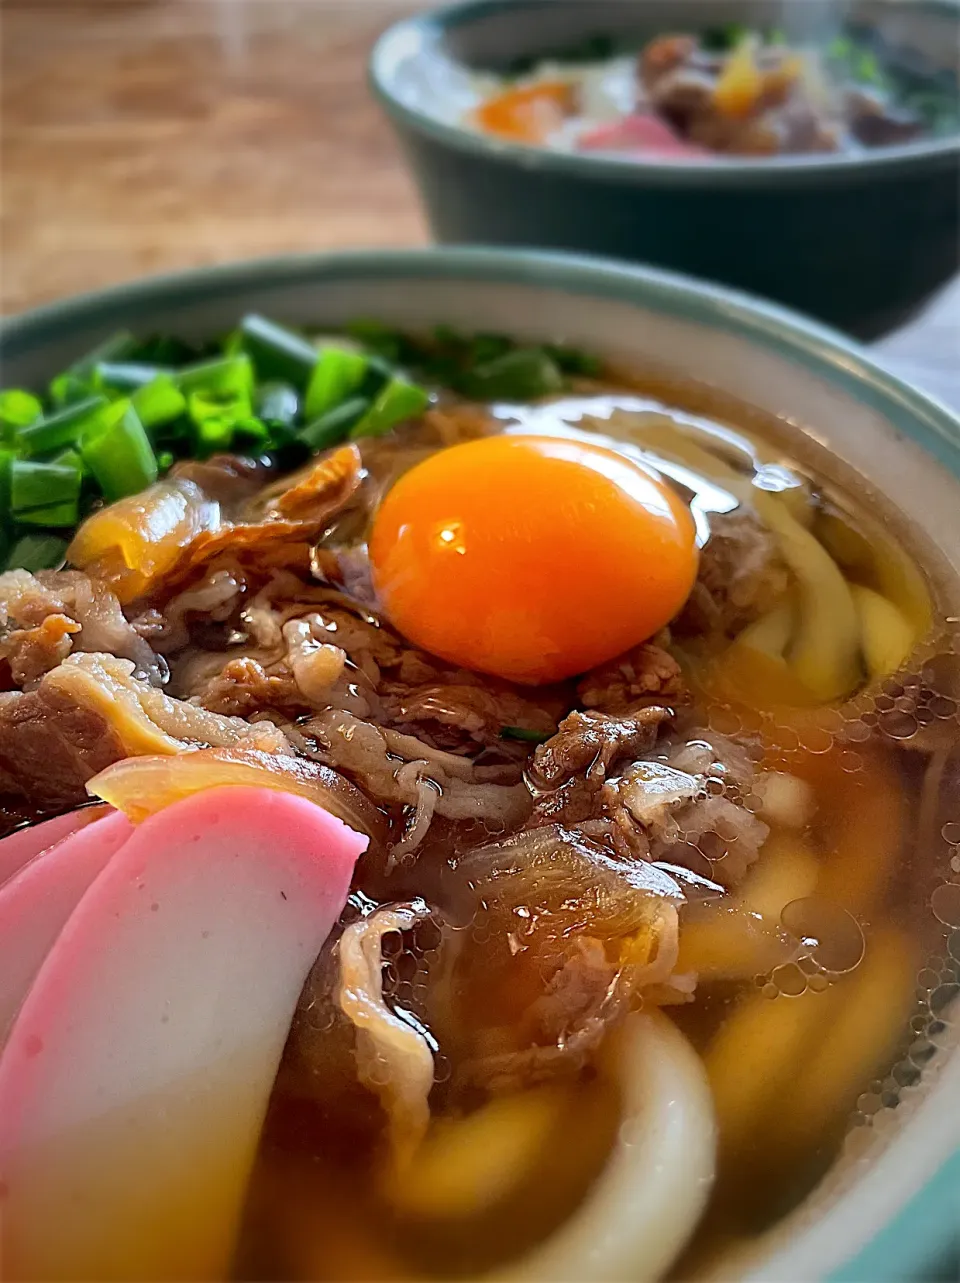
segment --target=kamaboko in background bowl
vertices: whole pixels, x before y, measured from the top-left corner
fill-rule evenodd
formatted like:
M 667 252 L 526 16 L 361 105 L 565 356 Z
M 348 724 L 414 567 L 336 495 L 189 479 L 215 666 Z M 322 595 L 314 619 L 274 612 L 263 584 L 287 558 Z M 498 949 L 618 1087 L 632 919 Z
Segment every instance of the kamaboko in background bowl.
M 244 264 L 124 287 L 9 321 L 2 332 L 6 440 L 0 722 L 0 1236 L 11 1277 L 653 1280 L 672 1274 L 773 1279 L 927 1278 L 956 1251 L 958 904 L 958 421 L 831 333 L 727 292 L 620 265 L 504 251 L 428 251 Z M 116 810 L 76 809 L 90 794 Z
M 486 135 L 469 124 L 470 111 L 482 99 L 473 76 L 479 72 L 501 72 L 594 45 L 636 50 L 664 32 L 707 33 L 734 23 L 798 44 L 827 45 L 840 29 L 835 6 L 815 0 L 656 0 L 576 2 L 572 0 L 476 0 L 401 22 L 382 37 L 371 59 L 371 81 L 410 158 L 436 237 L 443 242 L 508 244 L 569 249 L 637 260 L 720 281 L 790 305 L 868 339 L 905 322 L 960 266 L 960 133 L 928 134 L 905 143 L 818 154 L 764 156 L 627 156 L 610 151 L 558 151 Z M 926 83 L 958 113 L 960 9 L 932 0 L 856 0 L 843 14 L 874 68 L 888 65 L 912 83 L 917 102 Z

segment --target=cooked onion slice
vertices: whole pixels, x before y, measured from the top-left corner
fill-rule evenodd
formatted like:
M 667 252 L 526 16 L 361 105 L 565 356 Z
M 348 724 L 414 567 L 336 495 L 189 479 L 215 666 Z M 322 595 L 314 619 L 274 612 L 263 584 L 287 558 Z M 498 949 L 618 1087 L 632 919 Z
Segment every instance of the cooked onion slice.
M 395 1168 L 401 1172 L 422 1142 L 430 1120 L 428 1099 L 434 1080 L 433 1052 L 422 1030 L 402 1018 L 384 1002 L 382 973 L 384 965 L 382 942 L 385 935 L 411 930 L 432 913 L 423 900 L 385 906 L 369 917 L 347 927 L 339 942 L 340 970 L 339 1002 L 341 1009 L 355 1027 L 358 1076 L 364 1084 L 378 1094 L 389 1121 L 391 1146 Z
M 316 803 L 355 830 L 373 838 L 382 834 L 383 817 L 348 780 L 324 765 L 284 754 L 232 748 L 201 749 L 174 756 L 165 755 L 129 757 L 106 768 L 87 783 L 88 792 L 108 802 L 137 823 L 181 799 L 216 787 L 243 786 L 265 788 L 298 795 Z
M 635 1283 L 659 1278 L 675 1258 L 696 1225 L 710 1191 L 715 1167 L 716 1136 L 711 1094 L 702 1064 L 694 1049 L 668 1018 L 657 1013 L 632 1016 L 626 1028 L 621 1064 L 624 1111 L 616 1147 L 588 1199 L 550 1240 L 502 1273 L 503 1279 L 578 1283 L 629 1280 Z
M 201 533 L 218 529 L 221 523 L 219 505 L 209 499 L 195 483 L 185 479 L 160 481 L 137 494 L 110 504 L 94 514 L 80 526 L 67 553 L 73 565 L 89 570 L 108 582 L 123 604 L 143 594 L 151 584 L 174 566 L 184 549 Z

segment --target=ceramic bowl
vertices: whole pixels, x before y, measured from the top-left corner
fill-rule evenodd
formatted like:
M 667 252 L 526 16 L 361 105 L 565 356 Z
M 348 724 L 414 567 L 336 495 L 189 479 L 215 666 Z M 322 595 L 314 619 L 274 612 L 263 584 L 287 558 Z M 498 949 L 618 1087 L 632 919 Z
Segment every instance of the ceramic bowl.
M 382 36 L 371 57 L 371 81 L 404 146 L 439 242 L 506 244 L 575 250 L 646 262 L 736 286 L 800 309 L 864 338 L 875 337 L 906 321 L 960 266 L 960 135 L 860 153 L 745 160 L 719 158 L 683 164 L 561 153 L 486 137 L 460 124 L 470 93 L 465 69 L 501 69 L 517 58 L 570 48 L 599 33 L 636 45 L 664 30 L 701 30 L 726 20 L 774 28 L 782 23 L 787 6 L 814 34 L 830 7 L 821 0 L 566 0 L 474 0 L 401 22 Z M 960 48 L 960 6 L 940 0 L 854 0 L 847 8 L 852 23 L 878 34 L 893 61 L 939 75 L 955 88 Z
M 519 337 L 568 341 L 627 365 L 639 362 L 684 378 L 700 380 L 777 416 L 803 448 L 830 452 L 864 494 L 884 494 L 915 525 L 935 553 L 960 566 L 960 421 L 951 412 L 888 374 L 842 336 L 774 307 L 666 273 L 568 256 L 492 250 L 429 250 L 286 258 L 212 268 L 127 285 L 45 307 L 7 321 L 0 330 L 4 385 L 38 385 L 116 329 L 166 330 L 197 338 L 224 331 L 245 311 L 256 310 L 282 321 L 331 329 L 361 315 L 412 328 L 444 322 L 466 330 L 506 331 Z M 960 1182 L 960 1015 L 946 1010 L 936 1055 L 925 1070 L 922 1088 L 905 1091 L 898 1108 L 882 1111 L 806 1201 L 737 1261 L 727 1261 L 721 1275 L 754 1281 L 854 1283 L 957 1278 L 960 1264 L 960 1226 L 955 1199 Z

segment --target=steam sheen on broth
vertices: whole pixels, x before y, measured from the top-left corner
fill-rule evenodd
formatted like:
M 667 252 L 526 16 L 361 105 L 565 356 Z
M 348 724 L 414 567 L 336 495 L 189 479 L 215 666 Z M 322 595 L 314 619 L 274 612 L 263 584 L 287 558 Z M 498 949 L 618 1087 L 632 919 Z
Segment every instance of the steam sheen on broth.
M 865 510 L 832 463 L 753 410 L 703 388 L 605 369 L 533 400 L 471 399 L 439 386 L 429 408 L 383 433 L 329 449 L 292 476 L 222 458 L 179 464 L 154 487 L 179 488 L 186 504 L 219 503 L 221 523 L 199 523 L 169 557 L 119 504 L 92 514 L 68 554 L 78 571 L 0 576 L 6 679 L 0 721 L 32 696 L 103 719 L 113 749 L 79 767 L 79 780 L 135 822 L 192 793 L 236 784 L 299 793 L 369 839 L 339 919 L 302 990 L 268 1108 L 229 1266 L 234 1279 L 591 1278 L 690 1276 L 765 1230 L 806 1196 L 847 1144 L 918 1087 L 960 978 L 944 947 L 956 915 L 947 894 L 958 705 L 950 616 L 955 586 L 896 515 Z M 442 453 L 498 437 L 597 450 L 647 471 L 687 513 L 697 580 L 655 636 L 542 684 L 509 680 L 495 655 L 484 673 L 458 666 L 457 644 L 419 650 L 391 624 L 391 587 L 368 562 L 385 496 Z M 506 475 L 481 507 L 507 533 L 521 582 L 525 556 L 551 571 L 535 627 L 548 628 L 552 610 L 593 627 L 598 566 L 562 539 L 576 503 L 545 503 L 533 488 L 520 515 Z M 82 614 L 76 572 L 123 601 L 109 644 L 81 645 L 90 617 L 68 636 L 77 644 L 42 658 L 44 619 Z M 644 587 L 649 544 L 602 571 L 611 630 Z M 444 472 L 440 535 L 462 523 L 469 558 L 476 469 Z M 8 817 L 69 809 L 3 760 Z M 511 604 L 509 664 L 534 626 Z M 484 614 L 511 600 L 511 584 L 489 572 Z M 117 533 L 144 546 L 120 563 Z M 397 530 L 424 514 L 424 490 Z M 601 534 L 611 508 L 589 508 Z

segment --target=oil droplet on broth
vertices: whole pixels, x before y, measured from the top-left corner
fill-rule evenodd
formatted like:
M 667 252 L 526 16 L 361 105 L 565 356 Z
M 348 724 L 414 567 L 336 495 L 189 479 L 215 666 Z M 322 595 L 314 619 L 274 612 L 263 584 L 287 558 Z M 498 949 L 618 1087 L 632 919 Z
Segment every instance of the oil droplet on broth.
M 945 883 L 935 889 L 931 898 L 931 908 L 938 921 L 951 928 L 960 928 L 960 884 L 950 883 Z
M 846 910 L 831 901 L 813 896 L 794 900 L 785 906 L 781 914 L 782 927 L 798 939 L 816 942 L 809 955 L 822 971 L 837 975 L 852 971 L 859 965 L 864 953 L 864 939 L 862 931 L 855 918 Z

